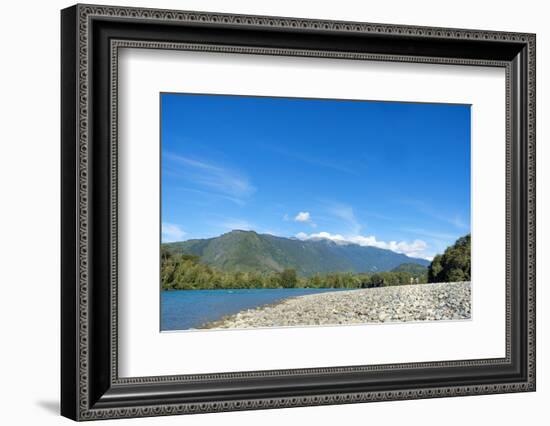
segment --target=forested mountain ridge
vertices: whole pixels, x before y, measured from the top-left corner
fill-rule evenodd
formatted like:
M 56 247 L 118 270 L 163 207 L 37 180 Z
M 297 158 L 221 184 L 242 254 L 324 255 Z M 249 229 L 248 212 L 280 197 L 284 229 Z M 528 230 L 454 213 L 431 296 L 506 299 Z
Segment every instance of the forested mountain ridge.
M 326 239 L 310 240 L 305 241 L 291 238 L 278 237 L 267 234 L 259 234 L 253 231 L 235 230 L 214 238 L 191 240 L 180 242 L 162 244 L 163 250 L 172 254 L 187 254 L 198 256 L 201 262 L 226 272 L 246 271 L 264 273 L 281 272 L 289 268 L 295 269 L 299 275 L 304 276 L 334 272 L 351 272 L 356 273 L 389 271 L 403 264 L 415 264 L 425 268 L 431 263 L 424 259 L 414 258 L 385 249 L 348 243 L 344 244 L 334 242 Z

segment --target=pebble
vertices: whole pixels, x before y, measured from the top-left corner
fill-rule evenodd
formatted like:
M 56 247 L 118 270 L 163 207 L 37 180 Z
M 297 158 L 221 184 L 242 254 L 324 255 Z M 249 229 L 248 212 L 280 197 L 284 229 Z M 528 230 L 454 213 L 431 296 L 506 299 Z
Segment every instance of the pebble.
M 444 283 L 409 285 L 331 292 L 294 297 L 279 303 L 246 310 L 214 322 L 205 324 L 202 328 L 253 328 L 322 325 L 339 325 L 369 323 L 471 319 L 471 282 L 457 282 L 455 283 Z

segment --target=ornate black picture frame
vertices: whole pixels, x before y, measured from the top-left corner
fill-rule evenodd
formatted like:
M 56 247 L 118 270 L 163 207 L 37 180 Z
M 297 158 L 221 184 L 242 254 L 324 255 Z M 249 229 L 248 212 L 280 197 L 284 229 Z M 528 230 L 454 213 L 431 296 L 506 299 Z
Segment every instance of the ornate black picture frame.
M 62 276 L 61 303 L 62 337 L 61 414 L 75 420 L 84 420 L 240 410 L 529 391 L 535 391 L 535 34 L 531 34 L 253 16 L 83 5 L 76 5 L 61 11 L 62 97 Z M 373 365 L 175 376 L 119 378 L 117 363 L 117 124 L 117 54 L 120 47 L 172 49 L 312 57 L 503 67 L 506 71 L 506 197 L 506 354 L 505 358 L 421 363 Z

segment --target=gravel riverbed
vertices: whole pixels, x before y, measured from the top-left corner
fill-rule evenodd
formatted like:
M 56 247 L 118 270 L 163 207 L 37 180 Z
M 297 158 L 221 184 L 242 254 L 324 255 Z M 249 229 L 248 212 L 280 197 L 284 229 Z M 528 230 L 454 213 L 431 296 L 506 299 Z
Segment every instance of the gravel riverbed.
M 275 304 L 249 309 L 213 322 L 205 324 L 202 328 L 245 328 L 352 324 L 369 323 L 467 319 L 471 318 L 471 282 L 408 285 L 334 292 L 294 297 Z

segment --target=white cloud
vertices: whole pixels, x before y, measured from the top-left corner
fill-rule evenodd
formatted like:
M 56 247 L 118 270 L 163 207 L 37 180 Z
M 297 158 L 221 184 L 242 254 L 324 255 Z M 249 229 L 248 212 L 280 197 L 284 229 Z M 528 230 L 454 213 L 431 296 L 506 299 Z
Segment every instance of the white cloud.
M 186 232 L 182 230 L 179 225 L 165 222 L 162 222 L 162 242 L 170 242 L 181 241 L 186 234 Z
M 294 221 L 302 223 L 306 223 L 313 228 L 317 228 L 317 224 L 312 221 L 310 212 L 305 211 L 307 212 L 299 212 L 293 219 Z M 284 215 L 284 220 L 289 220 L 288 215 Z
M 391 250 L 395 252 L 404 254 L 410 257 L 419 257 L 431 260 L 432 256 L 428 256 L 425 252 L 429 245 L 423 240 L 415 240 L 412 242 L 400 241 L 402 242 L 392 241 L 387 242 L 377 240 L 375 236 L 364 236 L 360 235 L 346 236 L 339 234 L 332 234 L 328 232 L 323 232 L 308 234 L 301 232 L 296 234 L 296 238 L 304 240 L 313 239 L 327 239 L 339 244 L 357 244 L 361 246 L 371 246 Z
M 294 220 L 298 222 L 309 222 L 311 219 L 310 213 L 308 212 L 300 212 L 295 216 Z

